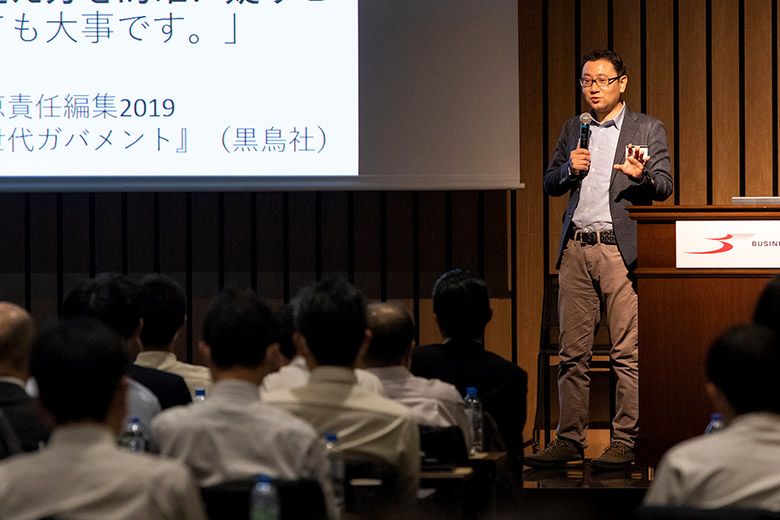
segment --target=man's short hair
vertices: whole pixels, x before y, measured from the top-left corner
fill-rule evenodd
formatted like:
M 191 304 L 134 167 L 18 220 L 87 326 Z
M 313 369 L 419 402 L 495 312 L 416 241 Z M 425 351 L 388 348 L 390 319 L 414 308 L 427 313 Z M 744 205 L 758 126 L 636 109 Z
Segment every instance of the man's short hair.
M 767 327 L 753 324 L 734 326 L 722 334 L 714 341 L 707 358 L 707 377 L 724 395 L 737 414 L 742 414 L 755 411 L 768 411 L 780 414 L 780 398 L 777 393 L 776 370 L 780 363 L 780 344 L 774 331 Z
M 59 424 L 88 420 L 104 422 L 116 390 L 129 365 L 129 360 L 122 337 L 94 318 L 82 317 L 57 321 L 43 330 L 34 342 L 31 354 L 30 369 L 37 382 L 41 402 L 52 413 Z
M 454 269 L 442 275 L 436 282 L 433 289 L 433 310 L 437 317 L 439 326 L 445 336 L 455 339 L 479 339 L 483 336 L 485 327 L 492 317 L 490 302 L 487 286 L 483 280 L 466 270 Z
M 405 354 L 411 347 L 414 340 L 414 320 L 406 309 L 395 303 L 384 302 L 370 304 L 367 309 L 367 324 L 372 333 L 371 341 L 365 356 L 371 361 L 391 365 L 398 364 Z
M 362 293 L 346 280 L 339 277 L 331 277 L 303 289 L 298 297 L 298 309 L 296 315 L 296 328 L 305 337 L 308 347 L 318 364 L 351 367 L 354 363 L 364 339 L 366 326 L 365 306 Z
M 186 295 L 181 286 L 171 278 L 163 274 L 151 274 L 144 277 L 138 284 L 141 303 L 141 316 L 145 322 L 140 335 L 141 344 L 146 348 L 167 349 L 173 340 L 177 332 L 184 323 L 186 314 Z
M 35 328 L 33 320 L 27 311 L 15 304 L 8 302 L 0 302 L 0 360 L 15 368 L 26 369 L 30 354 L 30 350 L 33 339 Z
M 606 60 L 612 64 L 618 76 L 622 76 L 626 74 L 626 66 L 621 56 L 613 50 L 607 49 L 597 49 L 588 52 L 584 55 L 580 64 L 580 72 L 586 63 L 591 61 Z
M 237 366 L 253 368 L 259 366 L 264 360 L 267 347 L 276 341 L 278 331 L 273 313 L 261 300 L 256 293 L 248 289 L 240 290 L 233 288 L 226 288 L 217 297 L 208 311 L 203 324 L 203 340 L 210 348 L 212 361 L 218 369 L 227 369 Z
M 137 288 L 128 278 L 114 273 L 103 273 L 92 279 L 83 281 L 66 295 L 63 304 L 63 316 L 71 318 L 85 316 L 96 318 L 126 339 L 131 338 L 140 323 L 141 313 L 140 299 Z

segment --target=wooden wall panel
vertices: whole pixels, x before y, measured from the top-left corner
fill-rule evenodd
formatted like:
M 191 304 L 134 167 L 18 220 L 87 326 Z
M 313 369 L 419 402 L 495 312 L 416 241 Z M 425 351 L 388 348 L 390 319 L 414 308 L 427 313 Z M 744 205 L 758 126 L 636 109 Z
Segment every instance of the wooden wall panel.
M 629 82 L 623 98 L 631 109 L 635 111 L 642 111 L 641 96 L 644 83 L 641 64 L 642 60 L 642 42 L 641 38 L 642 32 L 641 3 L 634 0 L 613 0 L 613 11 L 612 16 L 614 20 L 613 37 L 614 44 L 612 48 L 622 56 L 627 66 Z
M 314 245 L 316 236 L 315 193 L 290 193 L 289 198 L 288 216 L 290 225 L 289 242 L 289 260 L 290 298 L 294 296 L 299 290 L 310 283 L 315 279 L 316 263 L 316 253 Z
M 479 227 L 479 212 L 478 203 L 479 193 L 471 190 L 466 192 L 451 192 L 451 213 L 450 218 L 452 222 L 451 234 L 452 248 L 452 267 L 464 269 L 477 273 L 484 269 L 483 259 L 480 258 L 479 239 L 482 231 Z
M 675 108 L 674 101 L 675 95 L 674 65 L 675 61 L 674 32 L 674 0 L 655 0 L 646 3 L 647 39 L 646 53 L 647 73 L 645 90 L 647 103 L 646 113 L 661 120 L 665 125 L 673 166 L 676 153 L 674 148 L 675 138 Z M 679 190 L 675 185 L 675 194 L 664 203 L 672 205 L 679 195 Z
M 157 215 L 158 207 L 156 203 L 157 197 L 152 193 L 128 193 L 127 198 L 127 260 L 128 276 L 135 278 L 157 271 L 159 263 L 158 259 L 159 247 L 159 235 L 157 229 Z
M 679 159 L 679 200 L 681 204 L 707 204 L 707 172 L 706 155 L 701 152 L 707 149 L 707 96 L 701 94 L 707 90 L 706 29 L 706 0 L 693 0 L 679 3 L 679 24 L 686 29 L 679 31 L 679 61 L 680 65 L 679 80 L 679 148 L 677 152 Z
M 744 105 L 745 135 L 744 151 L 745 157 L 745 168 L 744 172 L 746 196 L 765 196 L 772 193 L 773 156 L 773 128 L 771 107 L 773 103 L 772 92 L 773 79 L 768 50 L 772 50 L 772 37 L 771 0 L 752 0 L 744 3 L 745 35 L 744 49 L 745 93 Z
M 30 269 L 30 311 L 38 324 L 43 324 L 57 316 L 59 299 L 58 288 L 58 280 L 62 273 L 60 269 L 58 245 L 59 238 L 58 227 L 58 209 L 61 205 L 57 194 L 32 194 L 30 198 L 30 223 L 29 227 Z
M 412 207 L 413 201 L 412 194 L 408 192 L 388 192 L 386 196 L 386 229 L 387 281 L 387 292 L 382 299 L 402 300 L 414 293 L 412 230 L 413 223 L 412 214 Z
M 515 299 L 515 313 L 512 317 L 516 330 L 516 362 L 529 373 L 528 398 L 529 418 L 534 416 L 536 397 L 536 358 L 539 342 L 539 327 L 541 311 L 542 275 L 549 268 L 545 263 L 545 231 L 552 217 L 547 215 L 545 211 L 547 197 L 543 194 L 543 173 L 548 160 L 544 144 L 549 137 L 539 130 L 544 118 L 545 108 L 541 103 L 520 102 L 520 156 L 521 178 L 526 188 L 506 195 L 505 205 L 508 217 L 507 244 L 508 284 L 515 280 L 517 287 L 512 295 Z M 544 57 L 544 48 L 548 40 L 544 38 L 546 4 L 542 2 L 519 2 L 520 13 L 518 17 L 522 22 L 520 53 L 520 78 L 526 78 L 521 86 L 534 91 L 544 91 L 543 77 L 534 71 L 545 70 Z M 533 420 L 526 419 L 525 439 L 530 439 Z M 549 122 L 551 131 L 559 131 L 560 122 Z M 512 214 L 513 199 L 517 214 Z M 516 263 L 512 271 L 512 257 Z M 560 218 L 562 211 L 554 216 Z M 557 237 L 553 240 L 557 246 Z
M 96 273 L 111 272 L 126 274 L 123 268 L 123 253 L 125 252 L 126 242 L 124 234 L 125 229 L 122 222 L 125 195 L 118 193 L 99 193 L 94 195 L 94 232 L 95 242 L 94 249 L 95 253 L 94 266 Z
M 354 263 L 355 267 L 354 280 L 355 285 L 360 288 L 368 298 L 380 300 L 382 288 L 381 271 L 383 263 L 382 256 L 381 233 L 378 232 L 382 219 L 380 213 L 380 195 L 375 192 L 356 192 L 354 196 L 354 220 L 355 234 Z
M 0 197 L 0 220 L 3 224 L 0 228 L 0 279 L 0 300 L 13 302 L 24 307 L 30 306 L 26 296 L 27 278 L 27 270 L 26 253 L 28 245 L 26 238 L 26 201 L 29 196 L 22 194 L 10 194 L 2 193 Z
M 713 203 L 717 205 L 722 204 L 731 204 L 731 196 L 739 196 L 740 178 L 740 149 L 741 143 L 739 123 L 740 100 L 734 93 L 739 90 L 738 79 L 740 58 L 739 49 L 739 0 L 720 0 L 712 5 L 712 60 L 713 64 L 712 79 L 712 161 Z
M 223 237 L 221 254 L 224 273 L 220 285 L 242 287 L 251 287 L 252 283 L 253 257 L 251 253 L 253 245 L 252 230 L 252 193 L 225 193 L 222 199 L 223 208 L 222 209 L 223 215 L 221 232 Z M 238 222 L 245 223 L 239 226 L 232 224 Z
M 548 105 L 547 109 L 549 130 L 547 138 L 549 151 L 545 159 L 548 163 L 552 157 L 562 126 L 565 121 L 581 112 L 581 91 L 576 82 L 579 76 L 579 57 L 575 56 L 575 43 L 572 37 L 574 33 L 574 2 L 570 0 L 555 0 L 548 3 L 548 38 L 546 43 L 548 51 Z M 549 208 L 548 223 L 550 269 L 554 270 L 556 261 L 561 229 L 561 219 L 569 197 L 565 195 L 560 197 L 549 198 Z M 543 176 L 543 170 L 539 174 Z
M 62 219 L 61 223 L 62 229 L 62 287 L 58 292 L 58 299 L 62 299 L 68 291 L 90 276 L 90 194 L 63 194 L 62 199 Z
M 220 269 L 220 194 L 210 193 L 195 193 L 190 196 L 190 210 L 189 221 L 191 251 L 190 270 L 188 276 L 190 285 L 189 298 L 189 312 L 190 324 L 194 326 L 189 332 L 188 354 L 196 363 L 203 364 L 204 360 L 196 346 L 201 336 L 201 325 L 212 300 L 219 293 Z
M 322 243 L 321 248 L 321 266 L 323 275 L 337 275 L 344 276 L 348 275 L 349 258 L 352 253 L 349 249 L 349 216 L 346 210 L 348 203 L 348 197 L 346 193 L 332 192 L 322 192 L 321 197 L 321 218 L 320 231 Z
M 285 298 L 285 267 L 288 257 L 285 245 L 285 193 L 257 193 L 256 197 L 257 261 L 257 291 L 260 296 L 269 301 L 274 300 L 276 305 L 283 303 Z
M 580 24 L 579 28 L 581 36 L 579 44 L 580 52 L 574 54 L 575 66 L 575 71 L 579 66 L 580 60 L 582 55 L 591 50 L 608 47 L 608 41 L 609 32 L 608 23 L 608 2 L 604 0 L 580 0 L 579 14 Z M 583 97 L 579 96 L 579 113 L 589 110 L 589 106 Z M 579 77 L 575 75 L 574 80 Z M 578 70 L 575 74 L 579 74 Z

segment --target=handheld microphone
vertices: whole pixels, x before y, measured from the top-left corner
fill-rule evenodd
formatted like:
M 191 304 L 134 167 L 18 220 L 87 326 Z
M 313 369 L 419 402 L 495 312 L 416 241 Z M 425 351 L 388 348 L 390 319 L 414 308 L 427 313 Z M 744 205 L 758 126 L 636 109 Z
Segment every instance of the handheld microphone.
M 581 124 L 580 127 L 580 134 L 579 147 L 584 149 L 588 149 L 589 139 L 589 126 L 592 121 L 592 117 L 589 113 L 585 112 L 580 115 L 579 118 Z
M 590 129 L 589 126 L 592 120 L 592 117 L 587 111 L 579 116 L 580 124 L 580 132 L 579 147 L 584 149 L 588 149 Z M 583 177 L 589 173 L 589 169 L 579 171 Z

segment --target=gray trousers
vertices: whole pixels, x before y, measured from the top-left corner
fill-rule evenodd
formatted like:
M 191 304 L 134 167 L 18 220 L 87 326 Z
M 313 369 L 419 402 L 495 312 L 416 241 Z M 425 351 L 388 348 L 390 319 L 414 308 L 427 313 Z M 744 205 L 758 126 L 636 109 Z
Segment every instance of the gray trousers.
M 594 331 L 600 320 L 601 299 L 604 303 L 611 341 L 610 361 L 616 377 L 616 412 L 612 422 L 612 438 L 633 447 L 638 431 L 638 387 L 637 296 L 632 282 L 616 245 L 584 245 L 569 239 L 563 254 L 559 274 L 559 287 L 558 306 L 560 330 L 560 358 L 558 376 L 560 415 L 557 435 L 585 447 L 588 424 L 590 387 L 590 369 Z

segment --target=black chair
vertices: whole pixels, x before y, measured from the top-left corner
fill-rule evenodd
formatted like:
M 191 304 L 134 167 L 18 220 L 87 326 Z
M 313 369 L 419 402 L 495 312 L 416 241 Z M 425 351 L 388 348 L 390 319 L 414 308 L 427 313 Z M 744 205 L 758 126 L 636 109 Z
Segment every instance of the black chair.
M 634 515 L 634 520 L 780 520 L 780 513 L 773 512 L 761 509 L 747 508 L 738 508 L 732 507 L 709 509 L 701 509 L 688 507 L 668 506 L 645 506 L 637 508 Z
M 457 426 L 440 427 L 420 425 L 420 446 L 423 453 L 422 464 L 422 469 L 446 466 L 451 467 L 468 466 L 468 451 L 462 430 Z
M 324 497 L 318 481 L 311 479 L 299 479 L 295 480 L 273 479 L 279 498 L 281 518 L 287 520 L 309 519 L 316 520 L 327 520 L 328 516 Z M 251 492 L 254 486 L 254 480 L 242 480 L 201 488 L 200 490 L 209 520 L 216 520 L 249 519 L 251 512 Z
M 15 432 L 1 410 L 0 411 L 0 459 L 2 459 L 23 452 L 21 444 Z
M 377 459 L 350 454 L 345 456 L 345 512 L 353 517 L 362 518 L 382 518 L 399 506 L 398 498 L 400 491 L 398 474 L 397 470 L 385 461 Z
M 551 418 L 551 399 L 550 358 L 559 354 L 558 288 L 558 274 L 548 274 L 545 278 L 537 372 L 537 401 L 534 434 L 537 444 L 541 444 L 539 431 L 544 430 L 544 447 L 550 442 Z M 609 356 L 611 345 L 608 328 L 606 323 L 604 310 L 602 307 L 601 321 L 595 333 L 592 354 L 596 356 Z M 590 368 L 609 369 L 610 419 L 615 413 L 615 378 L 608 359 L 604 362 L 593 360 Z

